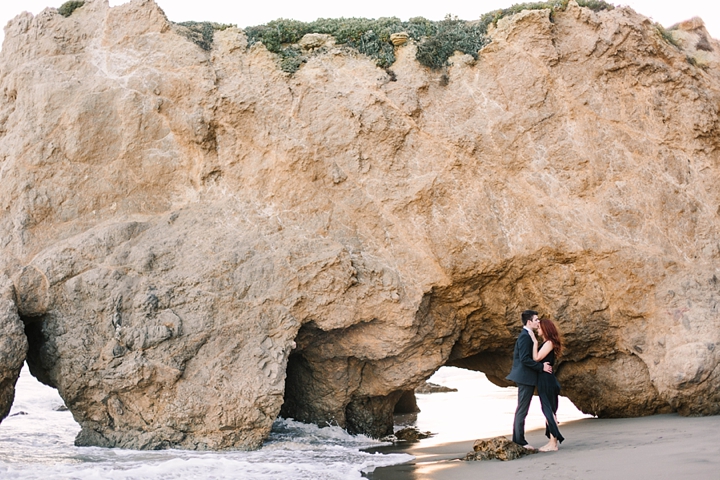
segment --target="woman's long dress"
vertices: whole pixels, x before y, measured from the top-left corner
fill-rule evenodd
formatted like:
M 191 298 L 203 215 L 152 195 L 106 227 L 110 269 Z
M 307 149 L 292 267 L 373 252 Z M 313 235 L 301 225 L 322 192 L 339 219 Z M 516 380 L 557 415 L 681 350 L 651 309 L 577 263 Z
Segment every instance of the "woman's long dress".
M 542 410 L 547 422 L 545 435 L 550 438 L 551 433 L 560 443 L 565 439 L 560 433 L 555 417 L 558 407 L 558 400 L 560 389 L 560 385 L 554 373 L 550 374 L 543 371 L 538 375 L 538 392 L 541 402 Z M 540 361 L 542 363 L 549 362 L 553 367 L 555 362 L 555 355 L 553 350 L 545 358 Z

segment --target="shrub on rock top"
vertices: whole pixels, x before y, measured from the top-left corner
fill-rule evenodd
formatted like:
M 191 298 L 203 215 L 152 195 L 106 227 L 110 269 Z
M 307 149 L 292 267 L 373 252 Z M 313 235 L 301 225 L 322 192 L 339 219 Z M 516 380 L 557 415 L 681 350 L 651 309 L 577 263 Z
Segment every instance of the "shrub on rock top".
M 269 51 L 280 55 L 279 63 L 283 72 L 294 73 L 307 59 L 295 45 L 308 33 L 328 34 L 334 36 L 338 45 L 344 45 L 374 59 L 378 66 L 387 69 L 395 62 L 394 47 L 391 36 L 402 31 L 418 43 L 416 58 L 421 64 L 435 70 L 448 66 L 448 59 L 457 51 L 468 54 L 477 59 L 479 50 L 491 41 L 486 35 L 488 27 L 504 17 L 516 14 L 524 10 L 550 9 L 551 13 L 557 10 L 564 10 L 570 0 L 552 0 L 545 2 L 521 3 L 506 9 L 496 10 L 483 15 L 479 20 L 468 21 L 449 15 L 440 21 L 432 21 L 416 16 L 405 23 L 395 16 L 376 19 L 358 18 L 320 19 L 308 23 L 281 18 L 262 25 L 245 28 L 249 46 L 261 41 Z M 602 0 L 577 0 L 578 4 L 596 11 L 615 8 L 610 4 Z
M 203 49 L 207 51 L 211 50 L 215 31 L 221 31 L 234 26 L 231 24 L 221 24 L 213 22 L 201 22 L 189 21 L 176 24 L 181 27 L 180 32 Z
M 58 8 L 58 13 L 65 17 L 69 17 L 76 9 L 82 7 L 85 2 L 83 1 L 67 1 Z
M 395 17 L 374 19 L 360 18 L 321 19 L 308 23 L 293 20 L 279 19 L 267 24 L 244 29 L 250 46 L 260 41 L 270 51 L 279 55 L 281 68 L 288 73 L 294 73 L 306 59 L 299 56 L 298 50 L 295 46 L 305 34 L 312 33 L 329 34 L 336 38 L 336 43 L 353 49 L 374 59 L 377 65 L 382 68 L 387 68 L 395 62 L 394 46 L 391 39 L 392 35 L 399 32 L 405 32 L 419 43 L 417 59 L 422 64 L 434 69 L 442 68 L 455 51 L 461 51 L 477 58 L 477 52 L 488 42 L 478 22 L 465 21 L 447 16 L 444 21 L 434 22 L 421 17 L 412 18 L 406 23 Z

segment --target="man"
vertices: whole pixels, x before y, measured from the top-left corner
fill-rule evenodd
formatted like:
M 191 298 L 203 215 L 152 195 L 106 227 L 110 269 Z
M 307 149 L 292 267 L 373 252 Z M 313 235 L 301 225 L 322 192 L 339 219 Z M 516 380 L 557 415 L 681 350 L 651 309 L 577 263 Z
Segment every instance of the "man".
M 513 363 L 511 371 L 506 379 L 515 382 L 518 387 L 518 405 L 515 413 L 512 440 L 530 450 L 535 450 L 525 439 L 525 421 L 538 379 L 538 373 L 544 371 L 552 374 L 552 368 L 549 363 L 542 364 L 533 360 L 532 355 L 533 344 L 529 331 L 537 331 L 539 324 L 538 312 L 531 310 L 527 310 L 521 313 L 521 319 L 524 326 L 516 342 L 513 355 Z

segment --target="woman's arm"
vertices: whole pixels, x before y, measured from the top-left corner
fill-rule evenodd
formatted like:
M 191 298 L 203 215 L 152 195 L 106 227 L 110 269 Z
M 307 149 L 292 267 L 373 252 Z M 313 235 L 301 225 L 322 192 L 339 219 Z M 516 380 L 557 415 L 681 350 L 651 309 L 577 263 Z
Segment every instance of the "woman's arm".
M 553 349 L 553 345 L 552 341 L 546 341 L 542 346 L 538 352 L 538 344 L 536 339 L 533 344 L 533 360 L 539 362 L 547 356 Z

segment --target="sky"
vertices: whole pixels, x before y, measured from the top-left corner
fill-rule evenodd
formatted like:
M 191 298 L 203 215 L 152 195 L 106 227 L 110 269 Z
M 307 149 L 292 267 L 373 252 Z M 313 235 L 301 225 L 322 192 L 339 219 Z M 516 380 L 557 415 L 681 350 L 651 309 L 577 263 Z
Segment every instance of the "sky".
M 403 20 L 418 16 L 433 20 L 439 20 L 450 14 L 465 20 L 475 20 L 488 11 L 508 7 L 515 3 L 522 3 L 517 0 L 445 0 L 420 2 L 407 0 L 364 0 L 351 2 L 334 0 L 307 1 L 289 0 L 232 1 L 227 0 L 156 0 L 171 21 L 180 22 L 192 20 L 234 24 L 240 27 L 259 25 L 278 18 L 286 18 L 304 21 L 312 21 L 318 18 L 359 17 L 374 18 L 395 16 Z M 626 0 L 619 2 L 608 2 L 617 5 L 627 5 L 667 27 L 695 16 L 700 16 L 705 22 L 707 28 L 712 37 L 720 40 L 720 0 Z M 4 27 L 6 23 L 24 10 L 36 14 L 46 7 L 59 7 L 66 0 L 0 0 L 0 24 Z M 128 0 L 110 0 L 111 7 L 122 4 Z M 0 41 L 4 40 L 4 32 L 0 32 Z

